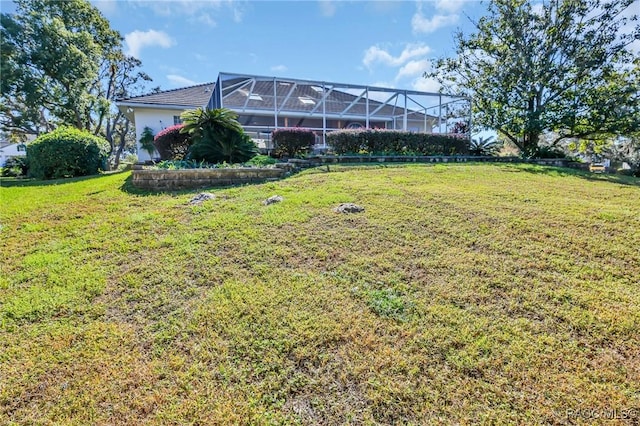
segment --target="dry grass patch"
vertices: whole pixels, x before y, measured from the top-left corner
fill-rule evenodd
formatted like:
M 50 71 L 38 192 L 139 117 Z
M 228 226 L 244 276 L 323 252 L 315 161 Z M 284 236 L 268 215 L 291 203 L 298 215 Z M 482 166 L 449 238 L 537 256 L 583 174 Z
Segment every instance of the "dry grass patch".
M 567 418 L 567 410 L 640 408 L 640 291 L 640 185 L 638 179 L 588 175 L 559 169 L 519 165 L 439 165 L 316 169 L 276 183 L 214 190 L 217 198 L 200 206 L 187 205 L 195 192 L 148 194 L 131 190 L 125 174 L 67 181 L 56 186 L 33 183 L 2 187 L 1 232 L 3 274 L 0 283 L 0 423 L 113 424 L 307 424 L 573 423 L 587 420 Z M 340 215 L 331 210 L 341 202 L 354 202 L 367 208 L 362 214 Z M 285 201 L 265 207 L 261 201 L 276 193 Z

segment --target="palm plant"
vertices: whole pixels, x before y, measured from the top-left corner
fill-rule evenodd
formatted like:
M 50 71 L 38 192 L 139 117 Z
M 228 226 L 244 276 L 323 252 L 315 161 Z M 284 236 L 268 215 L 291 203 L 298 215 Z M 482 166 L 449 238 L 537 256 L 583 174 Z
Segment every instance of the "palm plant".
M 153 131 L 149 126 L 145 126 L 142 132 L 139 140 L 141 148 L 149 153 L 149 155 L 152 159 L 154 153 L 156 149 L 154 145 L 154 136 Z
M 491 156 L 496 154 L 499 148 L 499 144 L 498 143 L 493 136 L 485 138 L 481 137 L 476 139 L 472 139 L 470 143 L 469 151 L 471 155 L 484 156 Z
M 205 161 L 211 163 L 229 162 L 227 163 L 244 162 L 254 157 L 258 152 L 257 147 L 253 141 L 247 134 L 231 131 L 227 131 L 225 134 L 218 138 L 211 140 L 203 140 L 192 145 L 189 154 L 189 158 L 198 161 Z
M 185 111 L 181 116 L 184 126 L 180 132 L 189 134 L 193 142 L 190 150 L 189 157 L 197 161 L 218 162 L 226 161 L 230 163 L 246 161 L 257 154 L 257 147 L 250 137 L 244 133 L 243 128 L 237 120 L 237 114 L 231 110 L 223 108 L 217 109 L 200 109 Z

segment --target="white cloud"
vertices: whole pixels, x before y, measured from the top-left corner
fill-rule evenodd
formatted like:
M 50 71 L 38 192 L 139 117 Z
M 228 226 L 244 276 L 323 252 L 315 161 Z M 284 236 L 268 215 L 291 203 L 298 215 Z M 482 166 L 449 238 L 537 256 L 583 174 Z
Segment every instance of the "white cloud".
M 464 0 L 437 0 L 435 4 L 436 9 L 440 11 L 451 13 L 455 13 L 461 10 L 464 4 Z
M 458 21 L 458 15 L 435 15 L 431 18 L 425 18 L 420 12 L 416 12 L 412 18 L 412 28 L 414 33 L 430 33 L 435 31 L 443 27 L 454 24 Z
M 169 35 L 162 31 L 151 30 L 143 31 L 136 30 L 125 35 L 125 41 L 127 48 L 127 54 L 139 58 L 141 50 L 146 47 L 157 46 L 164 48 L 168 48 L 176 44 L 175 42 Z
M 198 15 L 196 19 L 197 22 L 204 24 L 210 27 L 214 27 L 218 25 L 217 24 L 215 20 L 213 19 L 209 13 L 203 13 L 199 15 Z
M 175 85 L 180 87 L 197 85 L 198 83 L 192 80 L 182 76 L 174 74 L 170 74 L 165 77 L 169 80 L 169 81 Z
M 430 61 L 427 59 L 421 59 L 419 60 L 413 60 L 408 62 L 403 66 L 399 70 L 396 76 L 396 80 L 407 77 L 414 77 L 422 74 L 430 68 Z
M 103 15 L 107 16 L 111 16 L 116 14 L 118 10 L 118 4 L 117 0 L 93 0 L 91 3 L 100 10 Z
M 336 11 L 337 7 L 334 1 L 330 0 L 319 0 L 319 5 L 322 15 L 326 17 L 330 17 L 334 16 Z
M 245 1 L 239 0 L 210 0 L 206 1 L 200 0 L 157 0 L 153 1 L 145 0 L 132 0 L 132 3 L 140 7 L 150 8 L 155 14 L 163 16 L 187 16 L 192 18 L 194 22 L 213 21 L 210 15 L 202 21 L 201 17 L 209 11 L 215 11 L 216 15 L 220 15 L 222 10 L 226 10 L 231 13 L 232 19 L 236 22 L 241 22 L 243 17 Z
M 440 83 L 436 80 L 431 78 L 418 77 L 413 80 L 412 84 L 412 88 L 415 90 L 427 92 L 438 93 L 441 87 Z
M 285 65 L 279 64 L 281 65 L 276 65 L 271 67 L 270 70 L 276 72 L 284 72 L 288 70 L 288 69 Z
M 437 14 L 430 18 L 425 17 L 422 11 L 422 3 L 417 3 L 417 9 L 412 18 L 411 25 L 412 23 L 412 29 L 414 33 L 431 33 L 443 27 L 454 24 L 458 21 L 458 14 L 452 14 L 445 15 L 441 14 Z
M 423 43 L 417 43 L 413 44 L 407 44 L 399 56 L 394 56 L 384 49 L 378 46 L 372 46 L 366 49 L 362 63 L 369 69 L 376 63 L 381 63 L 388 66 L 401 66 L 411 59 L 425 55 L 431 52 L 431 48 Z

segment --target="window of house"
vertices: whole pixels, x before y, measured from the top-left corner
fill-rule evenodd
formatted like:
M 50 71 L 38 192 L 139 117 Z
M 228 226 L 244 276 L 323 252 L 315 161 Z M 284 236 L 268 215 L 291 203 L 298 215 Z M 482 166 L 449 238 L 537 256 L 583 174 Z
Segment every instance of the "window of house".
M 182 124 L 183 122 L 183 121 L 180 116 L 173 116 L 173 119 L 174 125 Z

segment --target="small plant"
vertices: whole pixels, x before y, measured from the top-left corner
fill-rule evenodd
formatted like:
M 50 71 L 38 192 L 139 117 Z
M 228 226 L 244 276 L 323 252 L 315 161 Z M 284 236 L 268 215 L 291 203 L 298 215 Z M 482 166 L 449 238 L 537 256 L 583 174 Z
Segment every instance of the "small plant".
M 28 171 L 28 161 L 26 157 L 11 157 L 6 160 L 5 164 L 2 168 L 2 173 L 0 174 L 4 177 L 22 177 L 27 175 Z
M 476 139 L 475 138 L 471 140 L 469 150 L 469 154 L 476 156 L 491 156 L 496 155 L 500 147 L 499 143 L 495 140 L 494 135 L 486 138 L 480 137 Z
M 263 155 L 256 155 L 256 156 L 252 158 L 244 164 L 251 166 L 266 166 L 275 164 L 279 161 L 269 156 Z
M 222 166 L 220 164 L 216 164 L 208 163 L 203 161 L 189 160 L 164 160 L 155 164 L 155 168 L 160 169 L 172 170 L 191 169 L 205 169 L 218 168 Z
M 145 126 L 142 132 L 139 140 L 141 148 L 147 152 L 152 159 L 155 152 L 156 152 L 156 148 L 154 144 L 154 136 L 153 131 L 149 126 Z
M 97 174 L 99 170 L 105 170 L 109 146 L 107 141 L 88 132 L 68 127 L 61 127 L 51 132 L 43 135 L 27 145 L 27 156 L 29 160 L 29 174 L 38 179 L 45 179 L 80 176 Z
M 191 141 L 188 134 L 181 132 L 183 125 L 179 124 L 167 128 L 159 132 L 155 137 L 153 143 L 160 156 L 161 160 L 181 160 L 185 158 L 191 144 Z
M 392 318 L 401 321 L 405 321 L 410 308 L 399 292 L 394 289 L 386 288 L 387 289 L 373 290 L 367 292 L 369 306 L 374 312 L 382 317 Z

